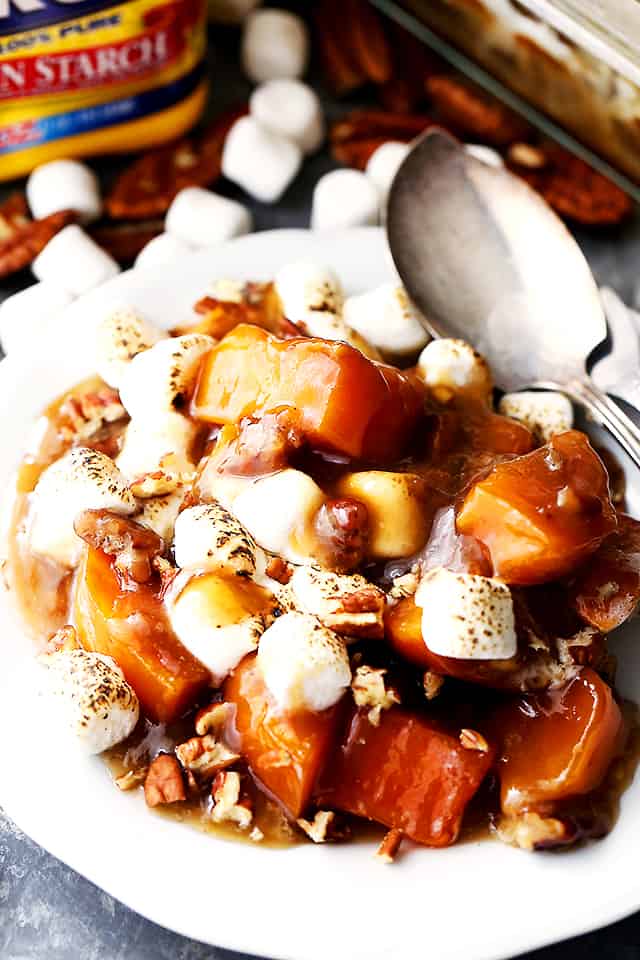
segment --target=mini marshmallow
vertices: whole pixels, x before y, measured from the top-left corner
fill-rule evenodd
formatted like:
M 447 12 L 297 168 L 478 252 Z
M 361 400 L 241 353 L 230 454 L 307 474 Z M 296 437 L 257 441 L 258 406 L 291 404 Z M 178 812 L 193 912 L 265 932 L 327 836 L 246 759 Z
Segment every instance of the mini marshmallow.
M 254 10 L 245 20 L 242 41 L 241 58 L 244 71 L 255 84 L 275 79 L 293 79 L 301 77 L 306 71 L 309 54 L 309 33 L 306 25 L 300 17 L 287 11 L 275 8 Z
M 385 220 L 388 195 L 393 181 L 398 170 L 411 149 L 409 144 L 396 141 L 388 141 L 377 148 L 370 157 L 365 168 L 366 175 L 373 181 L 379 191 L 381 214 Z
M 385 606 L 385 594 L 359 574 L 346 575 L 307 565 L 296 567 L 291 579 L 285 589 L 293 595 L 295 607 L 299 611 L 313 615 L 326 627 L 338 633 L 354 637 L 382 638 L 384 634 L 383 618 Z
M 519 393 L 504 394 L 499 403 L 499 412 L 523 423 L 529 428 L 538 442 L 544 445 L 556 434 L 570 430 L 573 425 L 573 407 L 566 395 L 553 391 L 523 391 Z
M 419 352 L 427 343 L 429 338 L 420 321 L 418 312 L 412 303 L 403 287 L 395 283 L 391 282 L 359 295 L 350 297 L 345 301 L 343 315 L 346 324 L 357 332 L 389 358 L 402 358 Z
M 63 210 L 74 210 L 83 224 L 88 223 L 100 218 L 102 211 L 99 181 L 94 172 L 86 165 L 78 161 L 61 159 L 43 164 L 33 171 L 27 181 L 26 193 L 29 206 L 34 219 L 41 219 Z
M 273 133 L 291 140 L 298 145 L 304 154 L 311 154 L 318 150 L 324 139 L 325 134 L 323 113 L 319 98 L 313 89 L 306 84 L 293 80 L 280 79 L 270 81 L 258 87 L 253 93 L 250 99 L 250 111 L 252 116 L 264 127 Z
M 260 5 L 261 0 L 209 0 L 208 5 L 208 18 L 211 22 L 232 25 L 241 24 L 247 15 Z
M 136 258 L 134 266 L 137 268 L 171 264 L 180 258 L 192 252 L 194 247 L 173 234 L 165 232 L 153 238 L 145 245 Z
M 96 371 L 103 380 L 115 389 L 119 387 L 126 369 L 133 358 L 165 337 L 165 333 L 148 322 L 133 309 L 124 307 L 113 311 L 100 323 L 96 332 Z
M 198 429 L 197 424 L 181 414 L 165 412 L 163 418 L 132 420 L 126 428 L 123 445 L 117 460 L 118 468 L 128 479 L 132 480 L 157 471 L 163 468 L 176 473 L 188 472 L 194 468 L 191 451 Z
M 52 238 L 32 263 L 32 270 L 37 279 L 58 284 L 77 297 L 116 276 L 120 271 L 120 267 L 114 259 L 94 242 L 78 225 L 73 224 L 64 228 Z
M 161 420 L 169 413 L 179 412 L 188 406 L 189 396 L 194 389 L 202 358 L 214 345 L 213 339 L 203 334 L 194 333 L 162 340 L 133 358 L 124 370 L 120 385 L 121 402 L 133 420 L 140 419 L 148 424 L 156 420 Z
M 438 402 L 447 403 L 458 394 L 471 394 L 485 399 L 489 398 L 492 388 L 491 374 L 485 359 L 466 342 L 458 339 L 444 338 L 431 341 L 422 351 L 419 358 L 416 372 L 432 391 Z
M 487 165 L 499 168 L 504 167 L 504 161 L 500 154 L 495 150 L 485 145 L 479 144 L 466 144 L 465 149 L 468 154 Z
M 341 317 L 344 298 L 339 279 L 333 271 L 324 265 L 311 261 L 295 261 L 284 266 L 275 274 L 274 287 L 280 299 L 284 315 L 291 323 L 304 325 L 309 324 L 313 325 L 314 316 L 321 313 L 337 317 Z
M 227 135 L 223 150 L 222 171 L 225 176 L 258 200 L 267 203 L 276 202 L 296 176 L 302 161 L 302 150 L 291 141 L 264 128 L 251 115 L 238 119 Z
M 281 709 L 287 712 L 310 711 L 319 712 L 329 708 L 339 701 L 351 682 L 351 672 L 346 646 L 342 639 L 322 625 L 315 617 L 303 613 L 289 612 L 280 617 L 265 631 L 260 640 L 256 662 L 262 673 L 266 685 Z
M 319 179 L 314 190 L 312 204 L 311 227 L 318 230 L 365 225 L 377 225 L 379 217 L 379 201 L 378 190 L 370 178 L 357 170 L 339 169 L 326 174 Z
M 257 547 L 252 537 L 235 517 L 219 503 L 198 505 L 184 510 L 177 519 L 175 530 L 174 553 L 177 566 L 182 568 L 215 570 L 224 574 L 247 577 L 255 575 Z
M 439 567 L 430 571 L 422 578 L 415 595 L 415 604 L 422 609 L 422 637 L 429 650 L 438 655 L 458 659 L 481 660 L 504 660 L 515 656 L 517 649 L 514 608 L 510 590 L 502 581 L 482 576 L 455 572 Z
M 151 529 L 167 543 L 171 542 L 174 536 L 175 525 L 184 497 L 185 490 L 179 486 L 176 493 L 158 496 L 142 500 L 143 506 L 141 512 L 135 515 L 134 519 L 139 523 Z
M 166 215 L 165 227 L 168 234 L 196 247 L 213 246 L 233 237 L 251 232 L 252 220 L 249 210 L 241 204 L 199 187 L 187 187 L 180 191 L 173 200 Z
M 20 350 L 32 349 L 35 342 L 53 325 L 61 310 L 73 301 L 73 297 L 69 292 L 52 282 L 38 282 L 9 297 L 0 304 L 0 341 L 6 354 Z

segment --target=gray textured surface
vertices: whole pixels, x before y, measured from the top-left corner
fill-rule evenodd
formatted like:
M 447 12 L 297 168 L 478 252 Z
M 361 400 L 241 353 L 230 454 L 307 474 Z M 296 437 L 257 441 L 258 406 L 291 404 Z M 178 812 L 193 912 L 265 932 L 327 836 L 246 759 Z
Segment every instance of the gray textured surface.
M 231 960 L 239 955 L 190 941 L 147 922 L 46 853 L 22 833 L 0 812 L 0 960 Z M 637 286 L 640 260 L 640 219 L 618 232 L 579 236 L 600 283 L 608 283 L 630 302 Z M 640 956 L 640 914 L 604 930 L 528 955 L 526 960 L 637 960 Z M 332 165 L 326 154 L 321 154 L 305 165 L 304 171 L 276 208 L 253 204 L 256 228 L 308 225 L 310 191 L 318 176 Z M 233 35 L 222 31 L 212 49 L 213 90 L 219 106 L 237 103 L 249 90 L 236 71 Z M 99 165 L 102 171 L 109 174 L 118 164 L 110 161 Z M 345 108 L 326 103 L 331 115 Z M 0 299 L 12 290 L 8 284 L 0 288 Z M 240 196 L 231 185 L 223 190 L 231 196 Z M 606 878 L 594 877 L 594 884 L 606 883 Z M 29 283 L 28 275 L 19 278 L 19 283 Z M 3 769 L 0 776 L 11 776 L 11 772 Z M 439 960 L 432 953 L 429 960 Z

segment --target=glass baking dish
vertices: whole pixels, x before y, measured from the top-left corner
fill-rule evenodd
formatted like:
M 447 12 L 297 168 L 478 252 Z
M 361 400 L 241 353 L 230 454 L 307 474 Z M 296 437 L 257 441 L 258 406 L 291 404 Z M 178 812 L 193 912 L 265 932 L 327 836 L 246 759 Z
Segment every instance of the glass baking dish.
M 611 178 L 635 197 L 640 200 L 640 3 L 635 0 L 401 0 L 372 0 L 374 5 L 404 25 L 465 74 L 524 115 L 544 132 L 563 143 Z

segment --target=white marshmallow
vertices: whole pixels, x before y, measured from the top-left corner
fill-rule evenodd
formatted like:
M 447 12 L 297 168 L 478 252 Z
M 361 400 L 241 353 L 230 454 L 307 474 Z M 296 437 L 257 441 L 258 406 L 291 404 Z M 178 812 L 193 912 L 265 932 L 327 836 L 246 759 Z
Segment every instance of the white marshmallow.
M 245 17 L 260 4 L 261 0 L 209 0 L 208 5 L 208 17 L 211 22 L 233 25 L 242 23 Z
M 42 692 L 49 696 L 54 710 L 50 720 L 58 721 L 75 736 L 80 747 L 89 754 L 97 754 L 109 749 L 127 738 L 136 726 L 139 716 L 139 704 L 135 692 L 125 679 L 122 671 L 113 658 L 84 650 L 60 650 L 39 658 L 48 671 Z
M 125 479 L 113 461 L 106 455 L 91 449 L 79 447 L 74 448 L 46 469 L 40 477 L 33 494 L 29 532 L 29 544 L 34 553 L 48 557 L 65 566 L 75 566 L 84 543 L 74 532 L 74 521 L 77 515 L 86 509 L 105 509 L 127 515 L 136 511 L 136 502 L 129 490 Z
M 479 144 L 466 144 L 465 147 L 466 152 L 487 165 L 499 168 L 504 167 L 504 161 L 500 154 L 495 150 L 485 145 Z
M 379 192 L 381 215 L 383 220 L 386 220 L 386 209 L 389 192 L 393 181 L 398 170 L 411 149 L 409 144 L 396 141 L 388 141 L 377 148 L 370 157 L 366 165 L 365 173 L 373 181 Z
M 172 234 L 165 232 L 153 238 L 147 243 L 137 256 L 134 266 L 137 268 L 171 264 L 195 250 L 193 246 Z
M 410 301 L 404 288 L 396 283 L 391 282 L 359 295 L 350 297 L 345 301 L 343 315 L 345 323 L 380 350 L 383 355 L 393 358 L 405 357 L 418 352 L 425 346 L 429 338 L 420 321 L 418 311 Z
M 165 228 L 168 234 L 196 247 L 214 246 L 226 240 L 250 232 L 252 225 L 252 219 L 249 210 L 241 204 L 208 190 L 198 187 L 187 187 L 179 192 L 172 202 L 166 215 Z
M 288 468 L 257 480 L 234 498 L 232 508 L 235 515 L 262 548 L 293 562 L 305 562 L 309 557 L 308 541 L 310 528 L 316 513 L 324 501 L 325 495 L 318 485 L 307 475 L 300 471 Z
M 302 150 L 291 141 L 275 134 L 264 128 L 251 115 L 238 119 L 227 135 L 223 150 L 222 171 L 225 176 L 258 200 L 267 203 L 276 202 L 296 176 L 302 161 Z
M 37 279 L 58 284 L 77 297 L 118 275 L 120 267 L 112 257 L 101 248 L 75 223 L 64 228 L 52 238 L 32 263 L 32 270 Z
M 171 542 L 174 536 L 175 525 L 184 497 L 184 490 L 179 487 L 176 493 L 148 498 L 142 501 L 143 505 L 141 513 L 135 515 L 134 519 L 138 522 L 152 530 L 167 543 Z
M 251 577 L 255 574 L 257 547 L 253 539 L 234 515 L 218 503 L 198 505 L 184 510 L 177 519 L 175 529 L 174 552 L 177 566 L 190 569 L 215 570 L 223 574 Z
M 99 218 L 102 212 L 102 204 L 98 178 L 88 166 L 78 161 L 61 159 L 46 163 L 36 168 L 28 179 L 26 187 L 27 200 L 34 219 L 40 219 L 63 210 L 74 210 L 83 224 L 89 223 Z
M 267 686 L 282 710 L 290 712 L 307 711 L 319 712 L 329 708 L 340 700 L 351 681 L 351 672 L 346 646 L 342 639 L 322 625 L 315 617 L 301 613 L 291 612 L 280 617 L 263 634 L 259 644 L 257 662 Z
M 422 351 L 418 360 L 417 373 L 432 390 L 437 399 L 446 403 L 459 392 L 470 392 L 489 395 L 491 388 L 491 375 L 485 360 L 467 342 L 457 339 L 444 338 L 431 341 Z
M 124 370 L 120 385 L 121 401 L 132 419 L 140 419 L 149 424 L 155 420 L 163 420 L 167 413 L 175 413 L 188 406 L 189 397 L 195 386 L 202 358 L 214 345 L 213 339 L 203 334 L 194 333 L 162 340 L 133 358 Z
M 274 279 L 275 290 L 279 297 L 284 315 L 291 322 L 300 325 L 305 332 L 311 335 L 317 335 L 312 331 L 316 321 L 322 322 L 321 314 L 340 321 L 344 299 L 341 285 L 335 273 L 324 265 L 310 261 L 296 261 L 286 265 L 277 272 Z
M 531 431 L 539 442 L 545 444 L 556 434 L 570 430 L 573 425 L 573 408 L 568 398 L 562 393 L 551 391 L 524 391 L 519 393 L 505 394 L 499 402 L 499 413 L 524 423 Z
M 126 369 L 133 358 L 165 337 L 165 333 L 148 322 L 132 308 L 123 307 L 112 312 L 100 323 L 96 332 L 96 370 L 105 382 L 115 388 L 119 387 Z
M 275 8 L 254 10 L 245 20 L 242 41 L 241 58 L 244 71 L 255 84 L 275 79 L 293 79 L 301 77 L 306 71 L 309 54 L 309 33 L 306 25 L 300 17 L 287 11 Z
M 369 177 L 357 170 L 339 169 L 326 174 L 319 179 L 314 190 L 312 204 L 311 227 L 318 230 L 349 227 L 363 225 L 377 225 L 379 217 L 379 201 L 378 190 Z
M 130 480 L 158 471 L 162 467 L 176 473 L 188 472 L 194 468 L 191 451 L 198 428 L 189 418 L 177 413 L 165 413 L 161 419 L 150 420 L 143 418 L 132 420 L 126 428 L 123 446 L 117 460 L 118 469 Z
M 385 594 L 359 574 L 341 575 L 325 569 L 304 565 L 296 568 L 285 589 L 293 595 L 296 610 L 315 616 L 326 627 L 338 633 L 354 637 L 382 638 L 384 633 L 383 618 L 385 606 Z M 363 602 L 355 607 L 350 602 L 357 593 Z
M 34 344 L 48 328 L 55 323 L 62 309 L 72 302 L 73 296 L 66 290 L 53 282 L 38 282 L 9 297 L 0 304 L 0 341 L 5 354 L 25 349 L 33 349 Z
M 422 634 L 426 646 L 437 655 L 458 659 L 483 660 L 500 660 L 512 658 L 517 653 L 517 641 L 513 603 L 509 588 L 499 580 L 465 573 L 455 573 L 441 567 L 430 571 L 422 578 L 415 595 L 415 604 L 422 609 Z
M 307 85 L 296 80 L 278 79 L 263 84 L 254 91 L 250 99 L 250 113 L 261 125 L 275 134 L 288 138 L 298 145 L 304 154 L 311 154 L 318 150 L 324 139 L 325 133 L 323 112 L 319 98 L 313 89 Z

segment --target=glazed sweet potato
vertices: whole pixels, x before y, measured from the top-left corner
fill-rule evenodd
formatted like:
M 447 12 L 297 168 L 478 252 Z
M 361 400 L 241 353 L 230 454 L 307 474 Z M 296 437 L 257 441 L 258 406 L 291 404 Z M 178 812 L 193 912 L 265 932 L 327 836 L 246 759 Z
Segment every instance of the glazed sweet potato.
M 495 574 L 510 584 L 533 584 L 555 579 L 573 571 L 589 556 L 616 527 L 616 515 L 610 499 L 606 469 L 584 435 L 576 430 L 553 437 L 549 444 L 525 456 L 497 465 L 486 478 L 473 486 L 463 503 L 457 517 L 457 531 L 479 539 L 488 549 Z
M 457 838 L 466 806 L 477 790 L 493 762 L 492 749 L 484 752 L 463 748 L 458 737 L 440 728 L 426 716 L 395 707 L 381 715 L 379 726 L 372 726 L 365 713 L 355 712 L 345 741 L 328 767 L 319 792 L 318 803 L 398 829 L 416 842 L 435 847 L 451 845 Z
M 640 601 L 640 522 L 626 515 L 618 515 L 618 529 L 605 540 L 582 571 L 578 575 L 572 589 L 572 596 L 575 608 L 584 621 L 606 633 L 618 627 L 633 615 Z
M 108 557 L 96 550 L 88 549 L 78 572 L 75 591 L 75 620 L 81 644 L 85 648 L 114 658 L 137 694 L 145 715 L 154 720 L 166 723 L 176 719 L 195 702 L 199 693 L 209 684 L 209 671 L 189 653 L 172 632 L 161 601 L 149 585 L 139 584 L 134 591 L 123 591 Z
M 320 713 L 298 713 L 294 716 L 285 715 L 274 702 L 257 667 L 254 656 L 246 657 L 224 684 L 225 700 L 235 706 L 235 714 L 227 734 L 229 742 L 246 760 L 254 776 L 281 805 L 290 817 L 299 818 L 308 805 L 319 774 L 334 746 L 341 712 L 340 704 Z
M 241 324 L 228 333 L 206 358 L 201 372 L 192 407 L 192 415 L 198 419 L 217 424 L 237 423 L 245 417 L 256 418 L 284 407 L 298 410 L 302 432 L 311 445 L 353 457 L 379 461 L 400 456 L 423 411 L 425 392 L 417 380 L 394 368 L 375 363 L 346 343 L 307 338 L 279 339 L 252 325 Z

